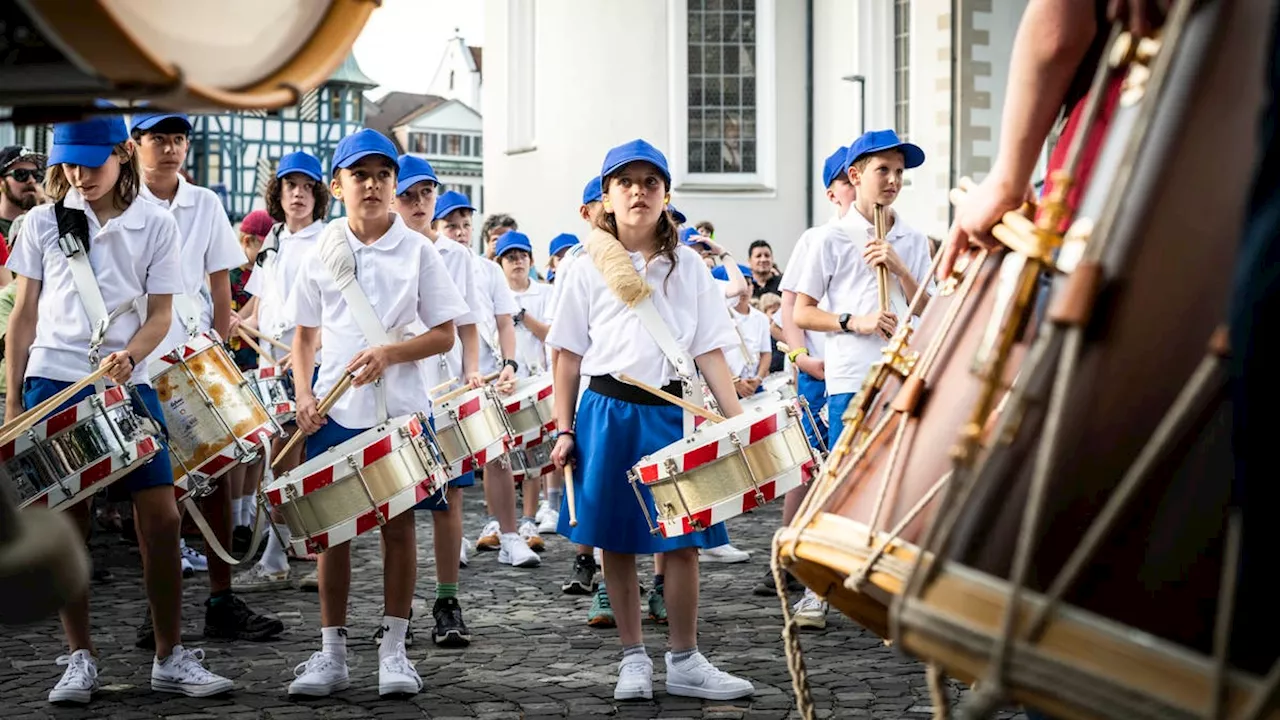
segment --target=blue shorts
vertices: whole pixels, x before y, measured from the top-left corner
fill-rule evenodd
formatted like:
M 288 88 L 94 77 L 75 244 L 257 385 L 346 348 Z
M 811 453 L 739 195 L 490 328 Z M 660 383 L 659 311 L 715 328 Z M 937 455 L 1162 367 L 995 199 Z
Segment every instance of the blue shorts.
M 162 442 L 158 453 L 142 466 L 134 470 L 112 486 L 121 486 L 131 494 L 150 488 L 173 485 L 173 473 L 167 444 Z M 23 406 L 31 409 L 74 383 L 37 377 L 29 377 L 24 380 L 22 389 Z M 162 409 L 156 391 L 149 385 L 136 385 L 132 395 L 135 412 L 141 415 L 149 414 L 160 426 L 163 434 L 167 435 Z M 53 411 L 57 412 L 72 406 L 97 392 L 91 385 L 81 391 Z M 138 407 L 139 398 L 145 407 Z
M 797 394 L 805 398 L 817 429 L 810 424 L 807 418 L 802 419 L 806 434 L 811 446 L 816 449 L 820 448 L 819 438 L 827 436 L 827 427 L 819 417 L 819 413 L 827 403 L 826 388 L 825 381 L 816 379 L 801 371 L 797 371 Z
M 834 447 L 843 429 L 843 415 L 857 393 L 841 393 L 828 397 L 828 423 L 829 427 L 828 438 L 828 448 Z

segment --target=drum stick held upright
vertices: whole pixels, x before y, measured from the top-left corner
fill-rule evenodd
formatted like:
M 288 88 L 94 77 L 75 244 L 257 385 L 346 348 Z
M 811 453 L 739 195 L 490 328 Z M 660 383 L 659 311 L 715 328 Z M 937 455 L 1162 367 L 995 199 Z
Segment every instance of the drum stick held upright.
M 888 312 L 890 307 L 889 292 L 889 279 L 887 266 L 882 263 L 876 266 L 879 303 L 880 312 Z M 884 242 L 887 233 L 885 211 L 883 205 L 875 204 L 873 211 L 874 230 L 876 242 Z
M 571 464 L 564 465 L 564 482 L 569 514 L 569 526 L 576 527 L 578 523 L 577 519 L 576 504 L 574 485 L 573 468 Z
M 350 388 L 353 378 L 352 373 L 346 373 L 324 398 L 319 403 L 317 410 L 318 416 L 325 417 L 340 397 Z M 282 450 L 272 466 L 273 472 L 299 441 L 306 436 L 300 432 L 293 435 Z

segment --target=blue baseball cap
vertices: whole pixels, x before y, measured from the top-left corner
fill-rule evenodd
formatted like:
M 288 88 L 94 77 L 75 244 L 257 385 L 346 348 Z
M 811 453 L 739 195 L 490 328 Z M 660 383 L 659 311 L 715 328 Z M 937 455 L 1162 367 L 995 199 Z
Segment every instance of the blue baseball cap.
M 712 269 L 711 273 L 714 278 L 724 281 L 729 281 L 726 267 L 722 265 L 718 265 Z M 754 279 L 750 268 L 742 264 L 737 264 L 740 270 L 749 283 L 754 284 Z
M 500 236 L 496 244 L 495 255 L 499 257 L 512 250 L 523 250 L 532 255 L 532 245 L 528 236 L 515 230 L 509 230 Z
M 704 241 L 699 239 L 702 235 L 694 228 L 687 228 L 680 233 L 681 242 L 686 245 L 691 246 L 701 246 L 710 251 L 710 246 Z
M 849 146 L 843 166 L 846 169 L 865 155 L 892 150 L 898 150 L 903 153 L 906 169 L 916 168 L 925 162 L 925 153 L 919 146 L 902 141 L 893 129 L 866 132 Z
M 434 221 L 442 219 L 452 212 L 461 209 L 470 210 L 476 213 L 476 208 L 470 204 L 469 199 L 461 193 L 454 191 L 447 191 L 439 196 L 437 200 L 435 212 L 432 219 Z
M 846 173 L 848 165 L 845 163 L 848 148 L 845 146 L 841 146 L 824 161 L 822 178 L 824 188 L 829 187 L 836 179 Z
M 395 145 L 385 136 L 373 129 L 364 128 L 342 139 L 336 148 L 333 159 L 333 168 L 335 175 L 337 169 L 349 167 L 365 157 L 371 155 L 381 155 L 387 158 L 398 171 L 399 167 Z
M 192 124 L 188 115 L 184 113 L 144 112 L 132 114 L 129 128 L 130 132 L 137 130 L 146 131 L 151 129 L 156 125 L 167 120 L 178 120 L 185 124 L 187 132 L 191 132 Z
M 402 194 L 418 182 L 427 181 L 440 185 L 438 178 L 429 162 L 424 159 L 407 154 L 399 156 L 398 160 L 399 166 L 398 182 L 396 192 L 397 196 Z
M 687 221 L 687 217 L 682 213 L 673 205 L 668 204 L 667 209 L 671 214 L 677 225 L 684 225 Z
M 323 181 L 323 172 L 321 164 L 318 158 L 304 151 L 297 151 L 285 155 L 280 159 L 276 174 L 276 178 L 282 178 L 291 173 L 300 173 L 316 181 Z
M 602 179 L 598 176 L 591 179 L 584 187 L 582 199 L 582 204 L 587 205 L 593 202 L 597 202 L 602 200 Z
M 568 233 L 561 233 L 552 239 L 549 246 L 549 255 L 555 256 L 580 243 L 579 238 L 575 235 Z
M 72 123 L 59 123 L 54 126 L 53 143 L 48 159 L 48 166 L 64 163 L 89 167 L 101 167 L 111 155 L 115 146 L 129 139 L 130 134 L 121 115 L 103 115 Z
M 616 172 L 626 165 L 635 162 L 647 162 L 656 166 L 668 184 L 672 181 L 666 158 L 660 150 L 640 138 L 611 149 L 606 155 L 601 174 L 601 178 L 605 178 Z

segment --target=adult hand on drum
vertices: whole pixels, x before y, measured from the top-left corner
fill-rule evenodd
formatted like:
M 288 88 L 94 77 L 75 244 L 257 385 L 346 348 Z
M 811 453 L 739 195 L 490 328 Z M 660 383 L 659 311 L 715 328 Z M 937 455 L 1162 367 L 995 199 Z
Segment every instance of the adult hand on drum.
M 1021 183 L 1011 180 L 998 171 L 993 171 L 974 189 L 966 193 L 964 202 L 956 208 L 956 214 L 947 239 L 939 251 L 943 253 L 936 276 L 939 281 L 944 281 L 950 277 L 959 255 L 974 244 L 989 248 L 996 244 L 990 230 L 1001 220 L 1005 213 L 1020 208 L 1024 202 L 1035 201 L 1034 190 L 1029 184 L 1019 190 Z
M 346 366 L 346 371 L 353 376 L 353 387 L 360 387 L 374 382 L 381 378 L 385 370 L 391 363 L 387 346 L 379 346 L 360 350 Z
M 851 325 L 854 332 L 864 335 L 879 335 L 887 339 L 891 338 L 897 327 L 897 316 L 890 312 L 878 312 L 854 316 Z
M 576 446 L 574 433 L 561 433 L 557 439 L 550 456 L 557 470 L 561 470 L 568 464 L 572 462 Z
M 1108 8 L 1108 19 L 1112 21 L 1122 21 L 1126 23 L 1128 31 L 1135 37 L 1142 38 L 1151 35 L 1153 29 L 1161 24 L 1168 13 L 1170 5 L 1170 0 L 1110 0 Z
M 127 351 L 120 351 L 111 354 L 101 360 L 100 367 L 105 368 L 111 368 L 106 372 L 106 377 L 119 385 L 123 385 L 128 382 L 134 369 L 134 364 Z
M 314 395 L 309 393 L 305 394 L 299 392 L 296 401 L 296 414 L 295 421 L 299 429 L 306 435 L 311 435 L 318 431 L 327 421 L 319 412 L 317 400 Z

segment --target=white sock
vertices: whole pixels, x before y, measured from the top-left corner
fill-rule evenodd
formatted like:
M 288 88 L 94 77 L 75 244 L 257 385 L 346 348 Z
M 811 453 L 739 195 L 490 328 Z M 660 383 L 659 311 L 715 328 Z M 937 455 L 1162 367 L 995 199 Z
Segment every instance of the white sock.
M 250 494 L 239 499 L 240 506 L 239 511 L 240 525 L 248 527 L 252 527 L 254 512 L 254 497 Z
M 345 627 L 324 627 L 322 630 L 322 651 L 329 654 L 345 663 L 346 661 L 346 652 L 347 630 Z
M 379 649 L 379 655 L 380 659 L 392 653 L 398 644 L 402 644 L 405 640 L 409 623 L 408 619 L 393 617 L 384 615 L 382 623 L 384 632 Z
M 275 532 L 269 533 L 265 540 L 266 548 L 260 563 L 263 568 L 270 572 L 280 572 L 289 568 L 288 559 L 281 542 L 287 545 L 292 537 L 289 527 L 284 524 L 276 524 L 272 526 Z M 276 534 L 280 535 L 278 541 Z

